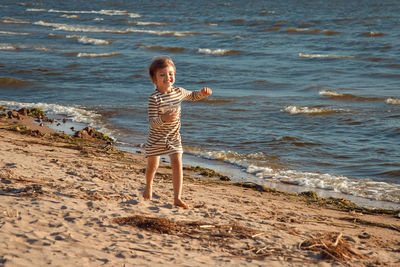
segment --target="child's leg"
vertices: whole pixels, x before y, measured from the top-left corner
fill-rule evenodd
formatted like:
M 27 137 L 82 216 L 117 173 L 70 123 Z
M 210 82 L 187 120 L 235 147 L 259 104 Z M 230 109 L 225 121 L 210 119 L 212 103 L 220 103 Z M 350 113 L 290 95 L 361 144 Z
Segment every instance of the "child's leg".
M 147 164 L 145 176 L 146 176 L 146 185 L 145 189 L 143 193 L 143 197 L 146 199 L 152 199 L 152 186 L 154 177 L 156 172 L 159 165 L 159 161 L 160 157 L 158 156 L 151 156 L 147 158 Z
M 189 207 L 186 203 L 181 200 L 182 187 L 183 181 L 182 158 L 182 154 L 180 153 L 175 153 L 177 154 L 173 154 L 169 155 L 171 163 L 172 173 L 173 182 L 174 196 L 174 203 L 175 205 L 186 209 Z

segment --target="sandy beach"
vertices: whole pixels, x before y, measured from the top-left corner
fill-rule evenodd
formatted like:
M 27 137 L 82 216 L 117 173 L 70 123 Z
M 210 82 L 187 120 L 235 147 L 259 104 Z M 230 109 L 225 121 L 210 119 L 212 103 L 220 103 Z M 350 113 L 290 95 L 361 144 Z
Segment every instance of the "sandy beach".
M 186 210 L 173 206 L 173 194 L 169 165 L 161 165 L 154 184 L 154 199 L 150 201 L 143 199 L 145 159 L 141 153 L 133 154 L 119 151 L 106 143 L 61 135 L 46 127 L 40 127 L 27 118 L 19 119 L 8 119 L 3 116 L 0 121 L 0 266 L 400 266 L 400 220 L 398 212 L 373 211 L 354 206 L 344 200 L 321 199 L 310 193 L 301 195 L 280 192 L 249 184 L 238 184 L 220 180 L 217 173 L 212 177 L 205 177 L 205 170 L 185 166 L 183 198 L 191 207 Z

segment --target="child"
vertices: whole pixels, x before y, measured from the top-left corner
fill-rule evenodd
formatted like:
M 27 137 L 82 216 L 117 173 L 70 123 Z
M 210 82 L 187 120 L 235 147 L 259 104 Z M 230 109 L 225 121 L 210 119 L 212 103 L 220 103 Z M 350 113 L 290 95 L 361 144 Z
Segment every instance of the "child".
M 183 178 L 182 161 L 182 155 L 183 151 L 181 142 L 181 138 L 179 130 L 181 125 L 180 121 L 181 113 L 180 105 L 182 101 L 197 101 L 212 94 L 211 89 L 205 87 L 200 91 L 189 91 L 179 87 L 174 86 L 176 70 L 174 63 L 169 57 L 157 57 L 152 63 L 149 68 L 149 75 L 156 88 L 153 94 L 149 97 L 148 108 L 148 113 L 150 128 L 148 138 L 145 149 L 147 161 L 146 174 L 146 187 L 142 196 L 146 199 L 152 199 L 152 185 L 154 176 L 159 165 L 160 155 L 169 155 L 171 164 L 174 195 L 174 205 L 187 209 L 189 207 L 181 198 Z

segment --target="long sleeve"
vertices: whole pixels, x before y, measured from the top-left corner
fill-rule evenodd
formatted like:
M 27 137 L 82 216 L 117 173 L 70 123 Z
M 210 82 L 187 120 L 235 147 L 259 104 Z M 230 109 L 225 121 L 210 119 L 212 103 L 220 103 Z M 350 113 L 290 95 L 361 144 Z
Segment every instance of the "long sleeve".
M 198 101 L 205 97 L 203 97 L 200 91 L 191 91 L 181 88 L 180 87 L 183 96 L 183 100 L 192 101 Z
M 158 115 L 158 106 L 156 98 L 154 96 L 150 96 L 149 98 L 148 105 L 148 117 L 149 123 L 151 128 L 157 128 L 163 125 L 163 122 L 160 115 Z

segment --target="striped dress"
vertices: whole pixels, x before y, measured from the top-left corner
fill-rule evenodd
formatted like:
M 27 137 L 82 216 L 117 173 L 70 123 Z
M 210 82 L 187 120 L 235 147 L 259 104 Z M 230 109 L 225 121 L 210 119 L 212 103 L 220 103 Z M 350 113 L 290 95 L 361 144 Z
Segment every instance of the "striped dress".
M 162 93 L 157 90 L 149 97 L 148 108 L 148 116 L 150 128 L 145 150 L 145 157 L 153 156 L 166 155 L 177 153 L 183 153 L 180 132 L 181 121 L 180 123 L 181 111 L 180 106 L 182 101 L 197 101 L 203 98 L 200 91 L 189 91 L 179 87 L 173 87 L 170 93 Z M 177 119 L 171 122 L 163 122 L 161 116 L 166 113 L 170 109 L 176 109 L 178 113 Z

